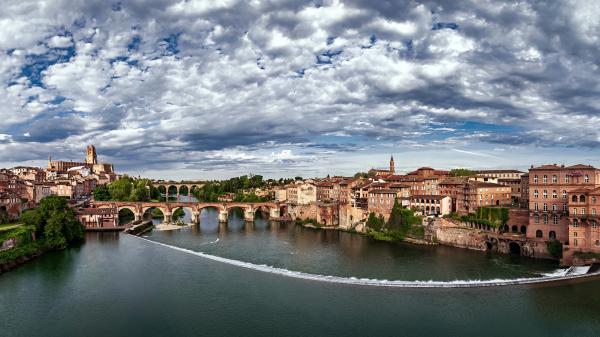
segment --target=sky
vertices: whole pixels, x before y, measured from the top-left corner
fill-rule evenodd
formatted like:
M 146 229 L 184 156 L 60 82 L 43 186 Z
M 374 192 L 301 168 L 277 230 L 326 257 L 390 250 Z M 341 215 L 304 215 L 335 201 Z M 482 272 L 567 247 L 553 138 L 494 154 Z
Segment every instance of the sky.
M 250 173 L 272 177 L 345 175 L 387 165 L 390 155 L 394 155 L 397 171 L 405 172 L 424 165 L 448 170 L 456 167 L 524 169 L 544 163 L 589 164 L 600 166 L 600 1 L 383 1 L 361 0 L 283 1 L 233 0 L 190 1 L 142 0 L 120 1 L 64 0 L 3 0 L 0 18 L 0 167 L 47 164 L 48 158 L 82 161 L 87 143 L 96 145 L 100 161 L 113 163 L 118 172 L 164 179 L 219 179 Z

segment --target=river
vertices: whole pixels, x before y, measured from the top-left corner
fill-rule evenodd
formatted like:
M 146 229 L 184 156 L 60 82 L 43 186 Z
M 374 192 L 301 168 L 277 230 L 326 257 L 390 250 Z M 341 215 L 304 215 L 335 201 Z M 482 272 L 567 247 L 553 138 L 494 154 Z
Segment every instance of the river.
M 488 288 L 412 289 L 349 285 L 293 278 L 216 261 L 176 249 L 185 249 L 213 256 L 311 274 L 386 280 L 479 280 L 534 277 L 555 271 L 556 263 L 442 247 L 430 247 L 380 242 L 355 234 L 333 231 L 307 229 L 289 224 L 279 224 L 257 219 L 253 225 L 244 223 L 240 214 L 233 213 L 227 226 L 217 224 L 215 211 L 202 212 L 200 225 L 169 232 L 151 232 L 143 238 L 114 233 L 89 233 L 85 243 L 79 247 L 48 254 L 0 277 L 0 336 L 332 336 L 389 336 L 408 335 L 431 336 L 599 336 L 600 325 L 600 281 L 530 286 L 508 286 Z

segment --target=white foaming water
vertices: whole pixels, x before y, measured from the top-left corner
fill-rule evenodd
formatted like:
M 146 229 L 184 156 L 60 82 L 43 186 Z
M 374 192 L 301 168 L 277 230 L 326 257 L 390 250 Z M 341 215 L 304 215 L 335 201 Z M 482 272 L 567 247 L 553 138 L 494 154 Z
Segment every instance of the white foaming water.
M 262 264 L 260 265 L 217 256 L 191 250 L 154 241 L 144 238 L 132 235 L 137 238 L 155 244 L 222 263 L 258 271 L 275 274 L 298 279 L 332 283 L 355 285 L 406 288 L 452 288 L 485 287 L 515 285 L 545 283 L 553 281 L 566 280 L 600 275 L 600 272 L 589 274 L 566 275 L 569 269 L 559 269 L 551 273 L 544 274 L 540 277 L 528 278 L 505 279 L 473 280 L 437 281 L 432 280 L 422 281 L 414 281 L 392 280 L 334 276 L 313 274 L 285 269 Z

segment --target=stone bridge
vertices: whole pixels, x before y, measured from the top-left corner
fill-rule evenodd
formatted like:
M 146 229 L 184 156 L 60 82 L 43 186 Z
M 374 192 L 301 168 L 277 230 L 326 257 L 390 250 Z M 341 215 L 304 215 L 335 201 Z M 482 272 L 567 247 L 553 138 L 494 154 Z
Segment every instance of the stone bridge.
M 272 202 L 255 202 L 251 203 L 241 202 L 127 202 L 105 201 L 91 201 L 91 207 L 104 208 L 116 208 L 118 212 L 124 209 L 130 209 L 135 216 L 135 220 L 143 219 L 145 213 L 150 209 L 155 208 L 161 210 L 164 216 L 164 222 L 171 222 L 173 212 L 180 208 L 189 210 L 191 214 L 192 222 L 196 224 L 200 222 L 200 213 L 202 209 L 210 207 L 217 209 L 219 213 L 219 222 L 227 222 L 229 211 L 234 208 L 240 208 L 244 210 L 244 219 L 249 222 L 253 222 L 256 211 L 261 210 L 267 212 L 270 220 L 279 220 L 287 216 L 287 208 L 285 204 Z
M 199 189 L 203 187 L 204 183 L 201 182 L 193 183 L 169 182 L 152 182 L 152 185 L 157 188 L 160 192 L 165 194 L 167 197 L 169 194 L 169 190 L 175 189 L 176 190 L 175 194 L 178 202 L 180 200 L 180 196 L 182 193 L 182 188 L 186 187 L 187 191 L 187 195 L 190 196 L 192 195 L 192 191 L 194 188 Z

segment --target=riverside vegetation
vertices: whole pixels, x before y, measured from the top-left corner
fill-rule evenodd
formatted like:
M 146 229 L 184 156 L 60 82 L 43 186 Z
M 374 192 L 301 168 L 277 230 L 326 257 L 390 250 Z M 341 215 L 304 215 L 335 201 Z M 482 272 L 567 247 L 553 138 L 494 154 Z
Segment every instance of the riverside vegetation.
M 13 247 L 0 252 L 0 266 L 6 270 L 26 261 L 32 257 L 39 255 L 46 251 L 64 249 L 83 240 L 85 230 L 83 226 L 77 219 L 74 210 L 69 207 L 66 199 L 58 196 L 49 196 L 42 199 L 38 208 L 34 210 L 29 210 L 23 213 L 19 221 L 21 225 L 0 232 L 0 242 L 13 239 L 15 243 Z
M 418 239 L 423 239 L 424 235 L 424 228 L 422 225 L 423 217 L 415 215 L 413 210 L 401 206 L 396 198 L 389 220 L 386 223 L 383 216 L 378 216 L 374 213 L 370 213 L 366 223 L 367 229 L 368 227 L 367 235 L 377 240 L 388 241 L 402 241 L 407 238 Z

